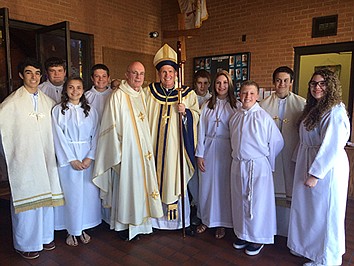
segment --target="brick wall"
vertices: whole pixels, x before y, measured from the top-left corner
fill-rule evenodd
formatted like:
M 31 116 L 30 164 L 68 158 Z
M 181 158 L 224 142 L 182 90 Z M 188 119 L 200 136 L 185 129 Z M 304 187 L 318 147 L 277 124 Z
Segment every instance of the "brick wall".
M 8 0 L 6 1 L 0 1 L 0 7 L 5 7 L 9 8 L 10 19 L 14 19 L 44 25 L 48 25 L 57 23 L 63 21 L 69 21 L 71 30 L 94 35 L 94 61 L 98 63 L 103 61 L 103 47 L 106 47 L 152 55 L 158 50 L 161 45 L 161 38 L 155 39 L 150 39 L 148 33 L 156 30 L 161 32 L 161 1 L 151 0 L 137 0 L 133 1 L 117 0 L 54 0 L 49 1 L 41 0 L 35 1 L 30 3 L 24 0 Z
M 271 87 L 271 74 L 278 65 L 286 65 L 293 66 L 293 47 L 337 42 L 354 41 L 354 0 L 292 0 L 242 0 L 207 0 L 209 19 L 205 21 L 199 31 L 199 36 L 186 40 L 187 56 L 185 75 L 185 84 L 191 84 L 193 69 L 192 58 L 199 56 L 245 52 L 251 52 L 251 78 L 255 80 L 263 87 Z M 77 31 L 94 35 L 94 56 L 95 62 L 103 62 L 103 47 L 153 55 L 164 42 L 168 43 L 175 48 L 177 39 L 148 38 L 148 33 L 155 30 L 160 31 L 177 29 L 177 16 L 179 9 L 177 0 L 138 0 L 134 1 L 114 0 L 56 0 L 48 1 L 40 0 L 30 3 L 24 0 L 0 0 L 0 6 L 10 8 L 10 18 L 39 24 L 48 25 L 66 20 L 70 21 L 71 29 Z M 339 14 L 337 36 L 318 38 L 311 39 L 312 17 Z M 243 34 L 247 34 L 247 41 L 242 43 L 241 38 Z
M 186 43 L 187 57 L 185 68 L 185 84 L 191 84 L 193 69 L 193 57 L 244 52 L 251 52 L 251 78 L 258 82 L 263 87 L 271 87 L 271 75 L 274 69 L 281 65 L 287 65 L 293 68 L 294 58 L 294 47 L 301 46 L 339 42 L 354 41 L 354 0 L 295 0 L 291 1 L 285 0 L 242 0 L 207 0 L 209 19 L 205 21 L 199 31 L 199 36 L 188 39 Z M 338 29 L 337 36 L 315 38 L 311 38 L 312 22 L 313 17 L 324 16 L 338 14 Z M 177 1 L 165 1 L 162 7 L 162 30 L 173 30 L 177 29 L 176 15 L 179 11 Z M 177 39 L 166 39 L 165 41 L 175 47 Z M 240 37 L 244 34 L 248 35 L 246 42 L 242 42 Z

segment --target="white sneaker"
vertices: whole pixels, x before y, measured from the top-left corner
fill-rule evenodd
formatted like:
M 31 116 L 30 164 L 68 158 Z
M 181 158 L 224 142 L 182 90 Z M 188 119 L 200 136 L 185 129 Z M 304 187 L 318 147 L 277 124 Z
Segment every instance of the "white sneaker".
M 254 243 L 250 244 L 245 248 L 245 253 L 250 256 L 253 256 L 258 255 L 264 246 L 263 244 L 252 244 Z

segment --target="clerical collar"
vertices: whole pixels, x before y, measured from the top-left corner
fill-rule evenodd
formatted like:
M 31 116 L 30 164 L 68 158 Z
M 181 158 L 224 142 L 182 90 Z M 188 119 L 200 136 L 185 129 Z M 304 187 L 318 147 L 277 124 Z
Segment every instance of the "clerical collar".
M 168 92 L 169 91 L 171 91 L 175 89 L 175 87 L 173 87 L 169 89 L 168 89 L 164 87 L 163 86 L 161 82 L 161 87 Z
M 291 94 L 289 93 L 283 97 L 278 97 L 280 96 L 276 95 L 279 99 L 285 99 Z

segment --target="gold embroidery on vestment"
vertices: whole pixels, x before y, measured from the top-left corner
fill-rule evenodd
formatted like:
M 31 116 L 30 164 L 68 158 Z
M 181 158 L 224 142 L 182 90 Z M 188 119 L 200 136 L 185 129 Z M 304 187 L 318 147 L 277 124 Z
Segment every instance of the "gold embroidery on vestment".
M 152 154 L 149 150 L 148 152 L 145 156 L 149 161 L 152 157 Z
M 154 191 L 150 194 L 153 199 L 157 199 L 159 196 L 159 192 L 156 190 Z
M 177 220 L 178 218 L 178 204 L 176 203 L 174 204 L 169 204 L 167 207 L 167 216 L 168 220 Z
M 145 117 L 145 116 L 141 111 L 138 116 L 138 118 L 142 120 L 143 122 Z

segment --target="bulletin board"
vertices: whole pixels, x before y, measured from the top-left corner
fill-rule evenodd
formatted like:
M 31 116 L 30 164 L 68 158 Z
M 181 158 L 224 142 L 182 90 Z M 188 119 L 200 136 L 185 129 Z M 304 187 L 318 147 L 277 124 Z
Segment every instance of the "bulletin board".
M 194 57 L 194 72 L 195 72 L 201 69 L 204 69 L 210 73 L 212 78 L 213 79 L 218 71 L 225 70 L 229 72 L 233 81 L 235 91 L 235 95 L 239 96 L 238 95 L 242 82 L 250 79 L 250 52 L 246 52 L 242 53 L 238 53 L 225 55 L 221 55 L 198 57 Z

